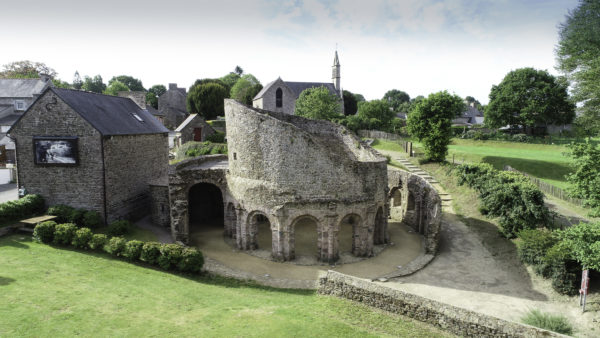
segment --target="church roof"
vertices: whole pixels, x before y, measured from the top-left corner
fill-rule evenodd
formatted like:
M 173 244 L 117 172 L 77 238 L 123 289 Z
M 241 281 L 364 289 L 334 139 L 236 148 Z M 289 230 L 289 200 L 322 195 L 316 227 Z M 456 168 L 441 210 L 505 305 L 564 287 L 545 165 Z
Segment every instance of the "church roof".
M 328 89 L 331 93 L 339 97 L 339 93 L 336 89 L 333 83 L 309 82 L 299 82 L 281 81 L 279 77 L 277 80 L 271 82 L 264 87 L 254 98 L 254 100 L 261 98 L 269 89 L 272 86 L 277 82 L 280 81 L 290 89 L 295 96 L 295 98 L 298 98 L 301 92 L 307 89 L 311 88 L 324 87 Z

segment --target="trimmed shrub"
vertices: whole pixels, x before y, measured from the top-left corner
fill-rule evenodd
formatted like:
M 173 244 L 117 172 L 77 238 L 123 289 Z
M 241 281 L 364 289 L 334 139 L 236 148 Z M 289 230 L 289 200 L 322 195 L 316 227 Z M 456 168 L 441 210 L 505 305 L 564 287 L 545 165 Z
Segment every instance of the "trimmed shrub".
M 113 237 L 108 240 L 108 241 L 106 245 L 104 246 L 104 250 L 108 253 L 114 256 L 121 256 L 125 248 L 127 242 L 124 238 L 120 237 Z
M 132 229 L 132 225 L 129 221 L 125 220 L 121 220 L 112 222 L 109 226 L 108 225 L 107 234 L 110 236 L 122 236 L 130 233 Z
M 44 199 L 41 196 L 33 194 L 35 195 L 27 195 L 21 199 L 10 201 L 0 204 L 0 222 L 6 222 L 29 217 L 42 213 L 45 209 Z
M 56 221 L 59 223 L 66 223 L 70 221 L 71 214 L 75 209 L 69 206 L 60 204 L 59 205 L 55 205 L 48 208 L 47 214 L 50 215 L 57 216 Z
M 147 242 L 143 244 L 140 259 L 141 260 L 147 263 L 152 265 L 156 265 L 161 254 L 161 244 L 156 242 Z
M 214 143 L 225 143 L 225 134 L 220 132 L 215 132 L 217 133 L 206 136 L 206 141 L 208 141 Z
M 180 262 L 182 258 L 182 253 L 183 249 L 181 245 L 175 244 L 163 244 L 160 248 L 160 255 L 158 258 L 158 264 L 162 269 L 167 270 L 177 267 Z
M 142 252 L 142 248 L 144 244 L 144 242 L 137 240 L 131 240 L 126 243 L 121 255 L 131 261 L 139 260 Z
M 77 230 L 75 233 L 71 243 L 74 246 L 78 248 L 86 249 L 89 247 L 89 243 L 92 238 L 93 234 L 91 230 L 88 228 L 83 227 Z
M 201 252 L 195 248 L 183 248 L 181 255 L 181 259 L 178 264 L 177 267 L 178 270 L 184 272 L 200 272 L 204 264 L 204 260 L 203 256 Z
M 74 237 L 77 230 L 77 226 L 72 223 L 64 223 L 56 225 L 54 235 L 53 244 L 62 245 L 70 245 Z
M 69 222 L 75 224 L 80 227 L 81 226 L 83 225 L 83 217 L 86 212 L 86 210 L 84 209 L 73 209 L 73 210 L 69 216 Z
M 103 250 L 108 241 L 108 237 L 104 234 L 94 234 L 91 238 L 88 244 L 91 250 Z
M 567 335 L 573 335 L 573 328 L 567 318 L 561 315 L 552 315 L 548 313 L 544 313 L 537 309 L 532 309 L 522 318 L 522 322 L 526 324 L 548 330 Z
M 53 221 L 46 221 L 37 224 L 34 229 L 33 236 L 34 240 L 44 243 L 48 244 L 52 242 L 54 238 L 54 234 L 57 223 Z
M 96 229 L 102 225 L 102 219 L 101 214 L 95 211 L 88 211 L 84 213 L 83 218 L 83 225 L 88 228 L 92 229 Z

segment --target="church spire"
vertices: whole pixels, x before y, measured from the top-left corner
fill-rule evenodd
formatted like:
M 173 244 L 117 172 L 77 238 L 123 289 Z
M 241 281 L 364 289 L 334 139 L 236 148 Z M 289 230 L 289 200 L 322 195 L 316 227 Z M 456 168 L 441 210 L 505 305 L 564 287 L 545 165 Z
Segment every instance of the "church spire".
M 340 93 L 340 97 L 342 97 L 342 92 L 340 84 L 340 65 L 337 50 L 336 48 L 332 70 L 332 81 L 336 89 Z

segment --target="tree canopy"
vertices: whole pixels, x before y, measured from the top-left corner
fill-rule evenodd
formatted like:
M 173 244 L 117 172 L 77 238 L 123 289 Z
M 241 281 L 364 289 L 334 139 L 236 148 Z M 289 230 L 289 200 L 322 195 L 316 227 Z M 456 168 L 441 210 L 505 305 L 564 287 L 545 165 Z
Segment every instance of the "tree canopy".
M 588 207 L 592 207 L 591 216 L 600 216 L 600 146 L 595 145 L 588 140 L 584 143 L 575 143 L 569 146 L 570 152 L 569 154 L 573 159 L 572 167 L 573 171 L 567 175 L 567 180 L 571 185 L 568 191 L 572 197 L 583 199 Z
M 262 90 L 263 86 L 252 74 L 246 74 L 239 78 L 236 82 L 231 89 L 230 94 L 230 98 L 234 99 L 240 102 L 248 105 L 252 105 L 253 98 Z
M 559 245 L 567 249 L 575 259 L 581 264 L 584 269 L 589 269 L 600 270 L 600 222 L 593 223 L 582 223 L 557 232 L 560 241 Z
M 412 112 L 408 115 L 407 122 L 407 126 L 408 132 L 424 144 L 426 159 L 433 161 L 444 161 L 447 154 L 448 148 L 452 134 L 451 127 L 451 120 L 463 111 L 464 107 L 463 99 L 456 95 L 452 95 L 445 91 L 431 94 L 426 98 L 417 103 Z
M 211 120 L 219 116 L 224 116 L 224 99 L 228 98 L 229 93 L 225 86 L 215 81 L 206 81 L 198 80 L 196 84 L 191 87 L 187 97 L 187 108 L 190 113 L 197 113 L 202 116 L 207 120 Z
M 402 104 L 410 102 L 410 96 L 406 92 L 396 89 L 392 89 L 384 94 L 383 99 L 387 101 L 395 113 L 401 112 Z
M 3 65 L 3 69 L 0 73 L 0 78 L 38 78 L 40 74 L 44 74 L 49 76 L 52 80 L 57 75 L 56 71 L 52 68 L 43 63 L 39 62 L 32 62 L 28 60 L 18 61 L 13 62 Z
M 165 93 L 167 88 L 163 85 L 159 84 L 160 85 L 155 85 L 149 88 L 147 93 L 146 96 L 146 100 L 147 104 L 151 105 L 153 108 L 158 109 L 158 97 Z
M 500 84 L 492 86 L 489 103 L 485 110 L 485 122 L 489 127 L 496 128 L 508 125 L 519 125 L 525 128 L 532 128 L 537 124 L 566 124 L 572 122 L 575 115 L 574 111 L 575 105 L 568 99 L 567 86 L 563 81 L 559 81 L 545 70 L 538 70 L 531 68 L 521 68 L 508 73 Z
M 114 80 L 107 86 L 103 93 L 108 95 L 117 96 L 120 91 L 130 91 L 130 90 L 127 85 L 117 80 Z
M 105 89 L 106 91 L 106 84 L 103 83 L 103 78 L 99 75 L 97 75 L 92 78 L 88 77 L 90 76 L 85 76 L 84 79 L 81 89 L 92 92 L 100 93 L 104 92 Z
M 345 90 L 343 90 L 344 111 L 344 115 L 348 116 L 349 115 L 353 115 L 357 113 L 357 107 L 358 109 L 357 103 L 358 103 L 354 94 L 349 91 Z
M 572 83 L 571 91 L 574 101 L 580 104 L 581 115 L 578 122 L 590 134 L 600 134 L 600 84 L 599 80 L 600 74 L 600 2 L 596 0 L 581 0 L 578 7 L 566 16 L 566 21 L 559 26 L 559 42 L 556 50 L 558 69 L 562 71 Z
M 146 91 L 142 84 L 142 81 L 131 76 L 125 75 L 118 75 L 120 76 L 115 76 L 110 79 L 108 83 L 109 87 L 113 82 L 118 81 L 125 85 L 129 90 L 134 91 Z
M 295 114 L 301 116 L 313 119 L 328 120 L 334 120 L 342 117 L 342 107 L 339 98 L 324 87 L 317 87 L 315 88 L 310 88 L 302 91 L 299 97 L 296 101 L 295 108 Z
M 72 85 L 74 89 L 80 90 L 82 88 L 83 84 L 83 82 L 78 71 L 77 70 L 74 74 Z

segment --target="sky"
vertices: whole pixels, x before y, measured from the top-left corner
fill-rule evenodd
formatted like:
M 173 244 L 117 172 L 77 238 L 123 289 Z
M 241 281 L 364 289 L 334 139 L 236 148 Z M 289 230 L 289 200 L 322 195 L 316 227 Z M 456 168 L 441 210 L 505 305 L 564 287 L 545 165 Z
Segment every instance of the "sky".
M 424 0 L 238 0 L 164 0 L 104 0 L 100 1 L 70 0 L 35 1 L 29 0 L 0 0 L 2 15 L 0 22 L 0 65 L 19 60 L 42 62 L 58 71 L 58 77 L 70 83 L 76 70 L 82 76 L 100 74 L 106 83 L 114 75 L 130 75 L 141 80 L 146 88 L 156 84 L 174 83 L 187 88 L 197 79 L 220 77 L 234 70 L 237 65 L 255 76 L 265 85 L 279 77 L 286 81 L 330 82 L 334 53 L 337 47 L 341 66 L 341 85 L 343 89 L 364 95 L 367 100 L 380 99 L 390 89 L 403 90 L 413 97 L 445 90 L 463 97 L 470 95 L 486 105 L 492 85 L 500 83 L 508 71 L 524 67 L 544 69 L 557 76 L 554 50 L 558 40 L 558 27 L 568 12 L 577 6 L 578 0 L 448 0 L 444 1 Z

